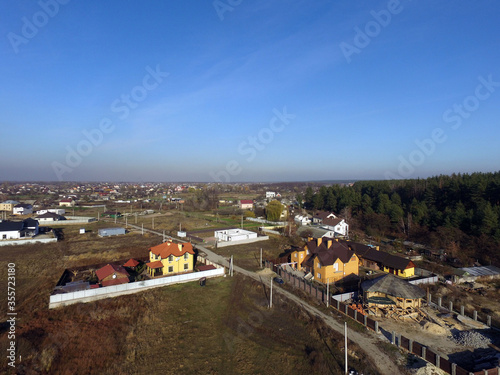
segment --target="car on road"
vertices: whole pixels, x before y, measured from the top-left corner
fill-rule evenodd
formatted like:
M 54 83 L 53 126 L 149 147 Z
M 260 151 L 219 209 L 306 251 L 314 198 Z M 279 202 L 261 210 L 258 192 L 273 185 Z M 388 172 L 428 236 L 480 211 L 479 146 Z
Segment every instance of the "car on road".
M 280 277 L 274 277 L 273 280 L 275 282 L 278 284 L 284 284 L 284 280 Z

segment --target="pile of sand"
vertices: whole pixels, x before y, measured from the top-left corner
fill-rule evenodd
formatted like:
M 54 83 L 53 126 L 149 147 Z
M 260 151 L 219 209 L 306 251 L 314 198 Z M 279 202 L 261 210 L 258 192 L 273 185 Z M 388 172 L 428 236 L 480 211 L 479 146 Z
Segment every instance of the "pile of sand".
M 434 323 L 428 322 L 421 328 L 426 332 L 429 333 L 436 335 L 447 335 L 447 333 L 448 333 L 446 329 Z

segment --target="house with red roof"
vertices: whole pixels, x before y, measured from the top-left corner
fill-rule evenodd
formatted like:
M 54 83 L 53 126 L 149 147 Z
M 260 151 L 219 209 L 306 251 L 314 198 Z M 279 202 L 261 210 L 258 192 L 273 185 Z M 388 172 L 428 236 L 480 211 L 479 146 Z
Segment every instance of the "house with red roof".
M 69 198 L 64 198 L 66 199 L 61 199 L 59 202 L 59 206 L 63 206 L 74 207 L 76 203 L 73 199 Z
M 148 272 L 152 277 L 172 275 L 182 273 L 193 272 L 194 266 L 194 258 L 195 252 L 191 243 L 175 243 L 170 240 L 159 245 L 149 248 L 149 256 L 150 262 L 146 264 L 147 266 Z
M 239 208 L 242 209 L 248 209 L 252 210 L 253 208 L 254 203 L 253 200 L 240 200 L 239 203 Z
M 127 283 L 129 282 L 129 274 L 122 266 L 116 265 L 108 264 L 101 268 L 96 271 L 96 275 L 98 279 L 101 286 L 105 287 L 113 285 L 117 285 Z

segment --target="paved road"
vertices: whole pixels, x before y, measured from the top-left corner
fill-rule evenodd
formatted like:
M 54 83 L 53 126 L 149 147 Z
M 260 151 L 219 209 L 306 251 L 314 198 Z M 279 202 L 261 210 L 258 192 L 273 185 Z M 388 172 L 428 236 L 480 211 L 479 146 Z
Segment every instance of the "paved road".
M 355 343 L 364 350 L 372 362 L 382 374 L 396 374 L 400 373 L 399 369 L 393 362 L 379 347 L 381 340 L 375 333 L 368 331 L 366 335 L 355 331 L 349 330 L 348 335 L 349 340 Z M 322 319 L 329 327 L 343 335 L 344 333 L 344 324 L 340 322 L 333 317 L 312 306 L 294 294 L 278 287 L 273 289 L 273 291 L 280 293 L 289 299 L 300 305 L 303 309 L 316 316 Z M 200 245 L 196 245 L 197 248 L 204 252 L 209 260 L 225 266 L 229 268 L 229 263 L 225 258 L 206 248 Z M 262 282 L 262 275 L 261 275 L 234 265 L 234 271 L 238 272 L 257 281 Z M 163 233 L 156 231 L 144 228 L 144 231 L 161 236 L 163 236 Z M 130 227 L 141 230 L 142 228 L 139 226 L 128 224 Z M 178 239 L 168 236 L 164 236 L 177 241 Z

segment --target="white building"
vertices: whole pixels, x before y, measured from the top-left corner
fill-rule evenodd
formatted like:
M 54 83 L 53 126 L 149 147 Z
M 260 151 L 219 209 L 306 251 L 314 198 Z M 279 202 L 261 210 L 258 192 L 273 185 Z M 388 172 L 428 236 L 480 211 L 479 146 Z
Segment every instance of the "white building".
M 275 198 L 276 196 L 276 192 L 267 191 L 266 194 L 266 198 Z
M 14 206 L 12 211 L 14 215 L 29 215 L 33 213 L 33 206 L 30 204 L 18 204 Z
M 249 231 L 242 229 L 229 229 L 227 230 L 223 230 L 215 231 L 215 237 L 217 241 L 229 242 L 230 241 L 237 241 L 249 239 L 258 238 L 257 233 Z
M 73 199 L 69 198 L 65 199 L 62 199 L 59 203 L 60 206 L 74 207 L 76 203 Z
M 31 219 L 27 219 L 19 222 L 6 221 L 0 222 L 0 239 L 18 239 L 28 237 L 32 237 L 38 234 L 38 221 Z
M 67 219 L 63 216 L 52 212 L 46 212 L 46 213 L 39 215 L 35 218 L 41 223 L 50 222 L 65 220 Z
M 36 211 L 37 216 L 38 215 L 42 215 L 48 213 L 53 213 L 59 215 L 65 215 L 65 209 L 61 208 L 54 208 L 50 209 L 43 209 Z
M 322 228 L 326 229 L 335 233 L 335 236 L 341 235 L 342 236 L 348 236 L 349 225 L 346 223 L 344 219 L 338 218 L 332 219 L 334 218 L 327 218 L 322 221 L 321 228 Z
M 294 217 L 294 221 L 299 225 L 310 225 L 311 223 L 311 219 L 305 215 L 297 215 Z

